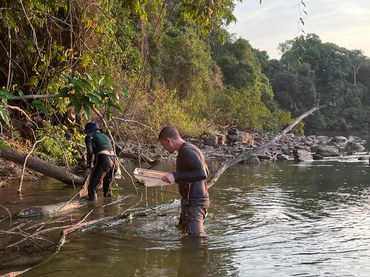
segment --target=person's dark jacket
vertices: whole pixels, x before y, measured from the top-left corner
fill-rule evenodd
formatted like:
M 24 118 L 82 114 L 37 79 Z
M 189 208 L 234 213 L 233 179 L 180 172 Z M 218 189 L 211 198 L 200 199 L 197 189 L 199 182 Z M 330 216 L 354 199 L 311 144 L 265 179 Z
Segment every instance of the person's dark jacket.
M 179 185 L 179 191 L 182 198 L 186 200 L 188 206 L 203 205 L 209 203 L 209 196 L 208 192 L 206 179 L 207 177 L 206 166 L 203 155 L 201 154 L 200 150 L 190 143 L 185 142 L 182 145 L 178 153 L 176 164 L 176 172 L 173 174 L 175 178 L 175 182 Z
M 109 151 L 113 150 L 112 144 L 111 141 L 108 136 L 103 133 L 99 130 L 98 130 L 93 133 L 85 136 L 85 140 L 87 151 L 87 167 L 91 167 L 93 160 L 94 155 L 95 155 L 101 151 L 105 150 L 109 150 Z

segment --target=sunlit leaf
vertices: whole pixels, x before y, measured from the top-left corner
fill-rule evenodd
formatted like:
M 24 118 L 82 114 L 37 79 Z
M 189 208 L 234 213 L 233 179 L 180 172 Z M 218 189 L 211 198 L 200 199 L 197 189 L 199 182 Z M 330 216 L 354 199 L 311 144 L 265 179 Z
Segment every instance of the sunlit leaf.
M 91 108 L 89 105 L 83 104 L 83 109 L 85 113 L 86 118 L 90 118 Z
M 14 95 L 7 90 L 5 89 L 0 89 L 0 98 L 9 99 L 13 99 L 14 97 Z
M 93 81 L 93 77 L 87 72 L 85 72 L 84 75 L 91 81 Z
M 0 147 L 7 149 L 11 149 L 11 146 L 7 144 L 7 143 L 0 139 Z
M 128 91 L 121 87 L 119 87 L 120 92 L 125 96 L 128 97 L 129 95 Z
M 9 119 L 7 115 L 6 110 L 2 108 L 0 108 L 0 113 L 1 117 L 7 124 L 9 123 Z
M 97 105 L 100 105 L 100 98 L 95 96 L 96 95 L 94 95 L 90 93 L 88 96 L 90 101 L 91 102 Z
M 120 106 L 112 104 L 111 106 L 110 104 L 110 107 L 118 111 L 122 112 L 123 110 Z

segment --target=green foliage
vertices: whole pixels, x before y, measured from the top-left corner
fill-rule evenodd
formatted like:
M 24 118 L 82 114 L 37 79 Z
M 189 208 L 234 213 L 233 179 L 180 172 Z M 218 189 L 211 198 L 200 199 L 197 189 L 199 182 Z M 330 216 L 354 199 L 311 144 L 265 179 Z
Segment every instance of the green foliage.
M 290 111 L 296 115 L 314 106 L 321 105 L 331 105 L 321 110 L 314 116 L 307 119 L 305 127 L 311 131 L 328 129 L 335 130 L 365 129 L 369 127 L 368 119 L 370 83 L 369 78 L 370 61 L 358 50 L 349 51 L 332 43 L 323 43 L 316 34 L 307 34 L 281 44 L 281 49 L 283 53 L 280 63 L 280 68 L 272 63 L 268 73 L 277 101 L 281 107 Z
M 0 147 L 7 149 L 11 149 L 11 146 L 4 141 L 0 139 Z
M 63 97 L 68 97 L 70 102 L 69 105 L 73 107 L 76 113 L 78 113 L 82 110 L 84 111 L 87 118 L 89 118 L 94 105 L 97 108 L 104 108 L 107 116 L 109 119 L 111 112 L 111 108 L 115 109 L 118 111 L 123 111 L 120 101 L 121 96 L 128 97 L 128 92 L 124 89 L 113 82 L 112 80 L 105 76 L 98 78 L 88 73 L 84 73 L 86 78 L 71 77 L 67 75 L 64 75 L 68 85 L 60 89 L 59 94 Z
M 46 155 L 53 162 L 57 164 L 63 165 L 67 165 L 71 166 L 77 163 L 77 159 L 81 157 L 80 156 L 77 150 L 78 149 L 78 145 L 84 143 L 84 137 L 75 130 L 74 136 L 70 136 L 67 126 L 53 126 L 49 125 L 37 131 L 37 139 L 45 138 L 38 144 L 38 148 L 42 155 Z
M 12 94 L 7 90 L 3 88 L 0 88 L 0 113 L 2 120 L 4 120 L 8 125 L 9 121 L 9 119 L 6 110 L 7 103 L 9 99 L 13 99 L 14 98 L 13 94 Z
M 160 62 L 156 65 L 157 69 L 161 72 L 168 89 L 172 90 L 176 90 L 178 96 L 180 100 L 187 103 L 186 111 L 191 115 L 198 116 L 202 114 L 203 107 L 207 104 L 207 99 L 213 90 L 210 77 L 213 75 L 212 68 L 212 59 L 204 40 L 190 28 L 178 29 L 174 28 L 169 34 L 164 36 L 159 58 Z
M 149 126 L 151 126 L 158 134 L 162 127 L 168 125 L 175 126 L 183 135 L 194 136 L 199 136 L 208 130 L 206 121 L 189 115 L 185 110 L 175 91 L 161 88 L 155 88 L 146 100 L 145 104 L 140 108 L 144 109 L 143 114 L 150 114 L 150 117 L 143 118 L 140 120 Z M 143 105 L 145 100 L 143 99 Z
M 257 130 L 270 130 L 285 124 L 284 115 L 288 116 L 288 112 L 279 110 L 276 106 L 273 101 L 274 94 L 268 79 L 261 71 L 261 66 L 260 61 L 264 56 L 259 52 L 254 51 L 250 45 L 246 40 L 240 38 L 235 40 L 230 36 L 228 36 L 225 43 L 220 42 L 216 37 L 213 42 L 214 58 L 222 71 L 225 83 L 229 86 L 222 91 L 214 94 L 213 99 L 210 103 L 214 121 L 219 124 L 230 124 L 245 128 Z M 273 112 L 280 116 L 274 118 L 284 120 L 279 123 L 273 120 Z
M 285 121 L 279 123 L 275 121 L 271 112 L 261 100 L 260 95 L 254 91 L 250 91 L 246 89 L 238 90 L 231 86 L 222 93 L 216 94 L 211 104 L 214 109 L 213 113 L 215 122 L 220 123 L 234 125 L 243 128 L 251 129 L 260 131 L 264 129 L 270 130 L 283 125 Z M 277 111 L 276 115 L 282 116 L 274 118 L 281 120 L 288 115 L 288 112 Z
M 203 1 L 199 0 L 126 0 L 68 1 L 47 0 L 4 1 L 0 10 L 0 30 L 4 51 L 0 55 L 0 110 L 1 120 L 11 124 L 19 118 L 9 118 L 7 105 L 14 95 L 20 95 L 25 101 L 11 102 L 19 106 L 38 125 L 44 124 L 48 127 L 40 132 L 39 136 L 50 135 L 43 143 L 43 148 L 60 162 L 73 162 L 68 154 L 73 150 L 62 144 L 78 135 L 75 127 L 84 123 L 81 113 L 91 119 L 91 111 L 96 109 L 109 119 L 121 112 L 122 117 L 146 124 L 156 131 L 168 124 L 178 127 L 183 134 L 198 135 L 207 130 L 213 123 L 221 125 L 229 124 L 248 129 L 277 131 L 291 122 L 291 115 L 296 116 L 315 106 L 335 102 L 336 106 L 320 111 L 294 130 L 301 133 L 304 128 L 368 128 L 367 120 L 370 108 L 370 61 L 359 51 L 350 51 L 330 43 L 323 43 L 317 35 L 311 34 L 282 43 L 283 56 L 280 61 L 270 59 L 266 53 L 253 49 L 247 40 L 231 36 L 224 27 L 235 19 L 232 13 L 238 1 L 226 0 Z M 25 95 L 56 95 L 61 97 L 26 100 Z M 147 136 L 147 130 L 141 128 L 137 133 Z M 62 125 L 75 134 L 71 135 Z M 127 90 L 131 91 L 129 99 Z

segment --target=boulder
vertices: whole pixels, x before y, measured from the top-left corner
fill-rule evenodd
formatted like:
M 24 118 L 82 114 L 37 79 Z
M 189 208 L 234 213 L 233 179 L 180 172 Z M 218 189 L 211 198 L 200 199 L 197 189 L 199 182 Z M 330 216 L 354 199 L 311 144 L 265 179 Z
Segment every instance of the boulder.
M 313 160 L 321 160 L 325 158 L 321 155 L 316 153 L 315 153 L 311 156 L 313 156 Z
M 209 135 L 211 136 L 207 136 L 205 139 L 205 144 L 211 146 L 213 146 L 214 147 L 218 145 L 218 136 L 214 135 Z
M 348 141 L 348 139 L 346 137 L 342 136 L 335 136 L 333 139 L 335 143 L 339 143 L 339 144 L 343 143 L 347 143 Z
M 277 153 L 276 159 L 280 161 L 284 161 L 289 160 L 288 156 L 280 153 L 278 155 Z
M 338 149 L 336 147 L 328 145 L 322 145 L 318 147 L 316 151 L 316 154 L 322 155 L 324 157 L 331 157 L 340 156 Z
M 317 136 L 316 139 L 316 143 L 319 145 L 324 145 L 328 143 L 329 141 L 329 137 L 327 136 Z
M 254 144 L 254 141 L 251 134 L 246 132 L 239 131 L 235 129 L 230 129 L 229 131 L 228 129 L 227 139 L 231 141 L 232 142 L 240 142 L 244 144 Z
M 311 152 L 308 151 L 303 149 L 294 149 L 293 152 L 294 159 L 296 162 L 305 161 L 313 160 L 313 158 Z
M 365 147 L 360 144 L 357 142 L 350 141 L 349 143 L 348 141 L 346 148 L 344 148 L 348 151 L 361 152 L 365 151 Z

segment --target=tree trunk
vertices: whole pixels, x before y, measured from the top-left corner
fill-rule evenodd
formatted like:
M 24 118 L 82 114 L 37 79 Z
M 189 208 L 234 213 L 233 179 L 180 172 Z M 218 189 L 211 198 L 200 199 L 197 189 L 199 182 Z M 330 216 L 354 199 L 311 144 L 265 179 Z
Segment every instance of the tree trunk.
M 42 160 L 38 158 L 32 157 L 28 157 L 26 167 L 33 170 L 60 181 L 66 184 L 70 184 L 76 186 L 82 186 L 84 182 L 84 178 L 76 175 L 63 168 Z M 11 149 L 7 149 L 3 147 L 0 147 L 0 157 L 6 160 L 11 161 L 15 163 L 23 166 L 27 155 L 23 153 Z

